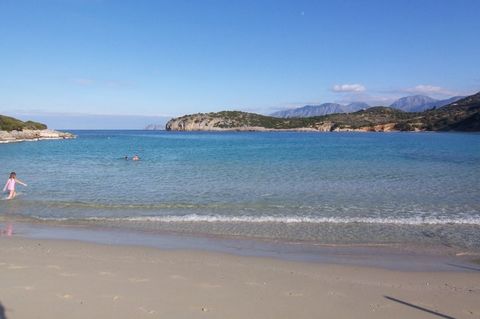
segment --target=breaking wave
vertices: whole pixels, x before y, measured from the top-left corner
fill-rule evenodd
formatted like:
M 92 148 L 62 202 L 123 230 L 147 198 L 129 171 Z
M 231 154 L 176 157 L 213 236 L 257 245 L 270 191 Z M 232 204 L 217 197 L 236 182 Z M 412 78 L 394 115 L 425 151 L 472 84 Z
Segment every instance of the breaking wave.
M 296 224 L 300 223 L 321 224 L 349 224 L 353 223 L 372 224 L 416 225 L 447 225 L 451 224 L 458 225 L 480 225 L 480 217 L 452 218 L 430 217 L 385 218 L 375 217 L 309 217 L 287 216 L 237 216 L 215 215 L 209 215 L 189 214 L 187 215 L 143 216 L 119 217 L 100 217 L 72 218 L 55 218 L 35 217 L 41 220 L 52 220 L 65 221 L 69 220 L 99 222 L 148 222 L 171 223 L 192 223 L 196 222 L 211 223 L 273 223 Z

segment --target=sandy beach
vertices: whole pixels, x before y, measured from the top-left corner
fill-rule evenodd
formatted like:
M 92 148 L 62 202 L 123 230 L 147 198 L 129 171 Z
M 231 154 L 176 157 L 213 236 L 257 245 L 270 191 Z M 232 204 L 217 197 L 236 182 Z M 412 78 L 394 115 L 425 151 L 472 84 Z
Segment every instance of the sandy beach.
M 0 319 L 325 319 L 480 319 L 480 86 L 479 59 L 480 1 L 407 1 L 353 0 L 331 1 L 226 1 L 0 0 Z
M 245 257 L 199 251 L 177 250 L 164 250 L 134 246 L 105 245 L 63 240 L 43 240 L 14 237 L 1 237 L 0 242 L 0 301 L 4 310 L 4 318 L 270 318 L 480 318 L 480 272 L 473 270 L 442 272 L 418 272 L 396 271 L 377 268 L 288 261 L 258 257 Z

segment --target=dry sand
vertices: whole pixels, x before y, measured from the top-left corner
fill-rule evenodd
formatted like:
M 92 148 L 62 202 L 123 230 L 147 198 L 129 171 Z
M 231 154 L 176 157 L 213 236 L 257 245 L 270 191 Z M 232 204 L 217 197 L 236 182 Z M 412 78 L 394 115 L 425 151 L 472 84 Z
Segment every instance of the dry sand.
M 196 251 L 168 251 L 150 248 L 101 245 L 70 241 L 52 241 L 1 237 L 0 242 L 0 300 L 5 310 L 4 317 L 9 319 L 26 318 L 262 318 L 480 318 L 480 272 L 405 272 L 371 268 L 285 261 L 258 257 L 243 257 Z

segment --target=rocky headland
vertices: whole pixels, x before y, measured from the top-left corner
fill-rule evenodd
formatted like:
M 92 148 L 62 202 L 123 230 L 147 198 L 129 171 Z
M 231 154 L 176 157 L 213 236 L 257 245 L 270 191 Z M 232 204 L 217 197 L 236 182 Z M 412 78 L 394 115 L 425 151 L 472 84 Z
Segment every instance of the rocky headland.
M 68 139 L 75 138 L 75 135 L 67 132 L 61 132 L 49 129 L 45 124 L 29 121 L 24 122 L 20 120 L 11 117 L 0 115 L 0 143 L 6 143 L 28 141 L 50 140 L 55 139 Z
M 0 143 L 20 142 L 25 141 L 37 141 L 42 140 L 63 139 L 67 139 L 76 138 L 73 134 L 66 132 L 61 132 L 53 130 L 47 129 L 42 130 L 33 130 L 13 131 L 7 132 L 9 131 L 0 131 Z
M 166 130 L 171 131 L 305 131 L 324 132 L 341 131 L 376 132 L 405 131 L 480 131 L 480 92 L 442 107 L 422 112 L 406 112 L 390 107 L 377 106 L 351 113 L 342 113 L 300 118 L 281 118 L 237 111 L 225 111 L 213 113 L 199 113 L 171 119 L 166 125 Z

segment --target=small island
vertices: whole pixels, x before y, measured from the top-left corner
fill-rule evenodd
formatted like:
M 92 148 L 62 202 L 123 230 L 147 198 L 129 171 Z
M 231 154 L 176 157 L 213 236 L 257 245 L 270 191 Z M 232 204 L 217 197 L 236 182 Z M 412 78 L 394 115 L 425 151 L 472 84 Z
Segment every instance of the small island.
M 0 115 L 0 143 L 6 143 L 28 141 L 33 141 L 57 139 L 68 139 L 75 138 L 75 135 L 67 132 L 61 132 L 49 129 L 45 124 L 32 121 L 24 121 L 11 117 Z
M 171 119 L 166 125 L 166 131 L 306 131 L 319 132 L 348 131 L 371 132 L 408 131 L 480 131 L 480 92 L 442 107 L 420 112 L 406 112 L 391 107 L 377 106 L 350 113 L 341 113 L 301 118 L 280 118 L 251 113 L 236 111 L 225 111 L 213 113 L 199 113 Z

